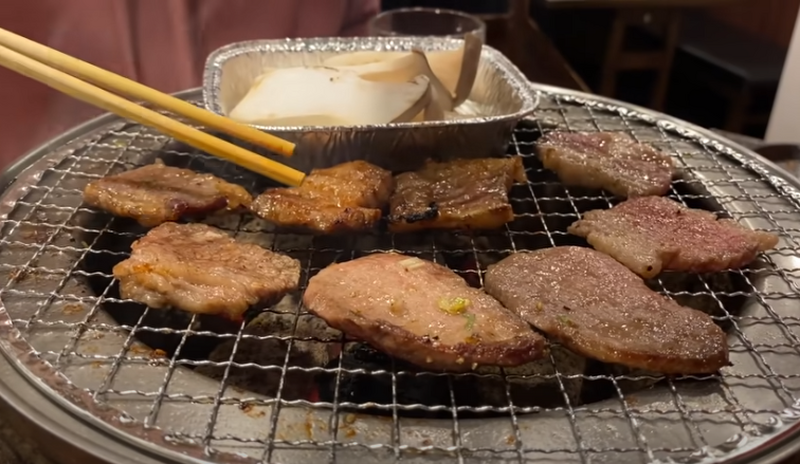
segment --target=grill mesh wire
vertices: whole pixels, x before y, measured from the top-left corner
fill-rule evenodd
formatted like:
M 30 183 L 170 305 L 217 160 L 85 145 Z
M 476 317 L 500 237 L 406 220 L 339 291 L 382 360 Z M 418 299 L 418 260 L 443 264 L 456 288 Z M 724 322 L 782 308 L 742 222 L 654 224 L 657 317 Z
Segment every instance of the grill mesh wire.
M 336 461 L 347 449 L 360 449 L 376 460 L 415 459 L 422 452 L 440 453 L 457 463 L 482 457 L 509 463 L 546 458 L 596 462 L 645 462 L 666 458 L 706 458 L 737 446 L 714 441 L 712 429 L 724 426 L 747 435 L 765 433 L 764 420 L 779 410 L 795 404 L 800 386 L 797 365 L 780 361 L 799 357 L 800 317 L 786 314 L 781 305 L 796 305 L 800 294 L 796 283 L 800 269 L 775 264 L 797 254 L 800 231 L 797 205 L 778 195 L 762 175 L 716 153 L 714 144 L 694 141 L 639 118 L 578 103 L 554 94 L 543 96 L 535 125 L 517 128 L 508 153 L 524 156 L 530 182 L 511 191 L 517 220 L 485 241 L 478 237 L 464 237 L 458 250 L 431 235 L 422 244 L 400 235 L 352 239 L 345 246 L 328 238 L 297 237 L 262 231 L 266 225 L 254 219 L 222 218 L 210 222 L 299 259 L 305 266 L 300 285 L 327 263 L 391 249 L 439 261 L 446 255 L 473 256 L 477 262 L 495 261 L 510 252 L 577 242 L 563 228 L 591 205 L 614 202 L 602 193 L 565 188 L 533 158 L 532 141 L 547 130 L 622 130 L 675 156 L 685 175 L 670 195 L 681 201 L 703 200 L 713 188 L 715 204 L 736 219 L 781 236 L 778 248 L 763 255 L 759 266 L 725 273 L 742 284 L 722 291 L 703 276 L 691 290 L 672 288 L 664 279 L 651 282 L 658 290 L 675 298 L 695 297 L 710 302 L 715 319 L 729 326 L 732 367 L 720 375 L 662 380 L 668 400 L 649 404 L 623 392 L 622 382 L 648 377 L 602 376 L 614 386 L 613 402 L 578 405 L 569 393 L 569 382 L 580 376 L 586 385 L 601 379 L 561 372 L 555 360 L 547 379 L 559 388 L 564 403 L 551 408 L 521 407 L 513 402 L 507 374 L 500 372 L 508 398 L 505 406 L 459 406 L 453 387 L 459 375 L 446 376 L 450 400 L 434 407 L 397 402 L 399 378 L 429 375 L 406 372 L 391 363 L 380 371 L 348 369 L 342 365 L 311 370 L 331 376 L 338 388 L 344 375 L 380 375 L 390 379 L 392 402 L 374 406 L 387 412 L 385 435 L 359 429 L 353 409 L 364 408 L 341 398 L 337 387 L 331 402 L 289 398 L 287 373 L 305 371 L 287 355 L 273 364 L 234 362 L 234 354 L 244 342 L 283 338 L 290 348 L 309 339 L 277 335 L 251 335 L 241 329 L 222 334 L 210 332 L 193 316 L 184 327 L 148 326 L 155 310 L 137 311 L 130 323 L 115 324 L 103 311 L 120 304 L 110 271 L 87 270 L 83 263 L 99 255 L 125 257 L 127 252 L 101 248 L 114 236 L 120 240 L 138 237 L 142 232 L 128 223 L 81 206 L 81 190 L 89 180 L 151 162 L 155 155 L 195 169 L 211 171 L 259 192 L 250 175 L 229 164 L 192 152 L 151 130 L 133 125 L 122 126 L 93 139 L 47 170 L 2 222 L 0 296 L 14 324 L 38 356 L 97 400 L 124 410 L 131 419 L 161 429 L 175 441 L 199 443 L 210 456 L 233 449 L 260 460 L 281 462 L 292 448 L 317 452 L 315 462 Z M 234 370 L 247 367 L 276 374 L 281 379 L 274 399 L 266 399 L 228 384 Z M 484 411 L 500 412 L 506 440 L 485 444 L 467 434 L 462 415 Z M 551 412 L 567 420 L 572 435 L 535 442 L 526 439 L 524 416 Z M 195 336 L 227 340 L 233 344 L 230 357 L 220 362 L 179 356 Z M 437 410 L 453 417 L 438 421 L 435 434 L 414 435 L 414 420 L 402 416 L 408 410 Z M 187 389 L 186 366 L 218 367 L 221 379 L 204 388 Z M 149 350 L 136 341 L 151 334 L 177 336 L 178 347 L 170 352 Z M 756 309 L 742 316 L 727 309 L 735 298 L 750 298 Z M 304 419 L 298 408 L 321 410 L 330 418 L 326 424 Z M 659 437 L 666 427 L 680 428 L 686 438 L 677 445 Z M 179 417 L 188 410 L 201 411 L 202 421 L 164 421 L 164 416 Z M 144 386 L 138 378 L 157 369 L 161 384 Z M 456 270 L 481 284 L 485 265 L 478 270 Z M 89 278 L 106 283 L 92 295 L 82 282 Z M 719 395 L 718 406 L 709 406 L 694 397 L 706 394 Z M 296 318 L 307 317 L 299 304 L 289 308 Z M 316 343 L 342 344 L 342 337 L 334 336 Z M 96 344 L 105 337 L 117 337 L 120 343 Z M 75 375 L 90 365 L 96 375 Z M 762 395 L 761 405 L 742 398 Z M 608 423 L 605 436 L 591 432 Z M 746 389 L 758 390 L 757 395 L 740 395 Z

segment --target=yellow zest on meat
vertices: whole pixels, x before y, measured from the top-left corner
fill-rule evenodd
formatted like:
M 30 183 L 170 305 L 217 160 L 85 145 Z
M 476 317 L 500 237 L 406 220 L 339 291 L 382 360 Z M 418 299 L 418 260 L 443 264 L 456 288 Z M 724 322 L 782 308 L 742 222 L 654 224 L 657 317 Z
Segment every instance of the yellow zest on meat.
M 572 319 L 565 315 L 559 315 L 558 319 L 559 317 L 560 322 L 570 327 L 576 327 L 576 324 Z
M 438 303 L 438 307 L 443 311 L 451 315 L 461 315 L 465 313 L 467 309 L 470 304 L 470 300 L 465 298 L 457 297 L 452 299 L 445 298 L 441 298 Z

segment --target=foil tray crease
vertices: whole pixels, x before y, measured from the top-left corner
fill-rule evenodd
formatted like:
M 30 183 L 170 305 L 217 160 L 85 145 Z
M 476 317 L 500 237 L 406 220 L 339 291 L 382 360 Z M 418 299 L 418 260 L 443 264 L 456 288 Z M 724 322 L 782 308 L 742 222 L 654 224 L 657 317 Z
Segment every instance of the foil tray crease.
M 315 126 L 293 127 L 253 126 L 297 144 L 296 155 L 289 159 L 275 155 L 260 147 L 219 134 L 214 134 L 265 156 L 306 172 L 312 169 L 328 167 L 347 161 L 364 160 L 393 171 L 417 170 L 427 158 L 441 160 L 472 157 L 500 156 L 505 153 L 515 125 L 535 111 L 539 98 L 518 68 L 496 49 L 484 45 L 475 83 L 468 100 L 457 108 L 458 117 L 448 120 L 344 127 L 340 126 Z M 214 51 L 207 59 L 203 81 L 204 106 L 214 113 L 225 115 L 245 96 L 255 78 L 268 68 L 318 65 L 329 57 L 339 53 L 357 51 L 405 51 L 414 48 L 430 51 L 459 49 L 464 40 L 426 37 L 390 38 L 371 37 L 367 38 L 327 38 L 247 41 L 231 44 Z

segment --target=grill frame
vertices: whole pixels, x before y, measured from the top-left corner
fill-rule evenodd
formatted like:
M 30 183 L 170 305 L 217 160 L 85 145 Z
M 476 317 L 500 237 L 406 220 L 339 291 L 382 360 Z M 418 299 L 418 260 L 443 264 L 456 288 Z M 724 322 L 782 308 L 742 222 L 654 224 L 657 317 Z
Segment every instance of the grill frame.
M 800 188 L 800 184 L 782 170 L 745 149 L 722 139 L 712 133 L 676 120 L 656 114 L 646 110 L 606 99 L 550 87 L 535 85 L 540 92 L 557 94 L 567 100 L 586 100 L 599 111 L 604 105 L 633 116 L 640 115 L 658 122 L 666 130 L 676 129 L 687 134 L 694 132 L 709 144 L 755 169 L 758 174 L 774 180 L 778 188 L 783 190 L 784 195 L 791 196 L 796 208 L 799 203 L 794 189 Z M 61 145 L 68 140 L 77 138 L 79 143 L 89 138 L 88 134 L 106 132 L 108 125 L 119 119 L 111 116 L 104 116 L 78 128 L 31 153 L 6 172 L 2 179 L 2 185 L 8 185 L 11 177 L 17 177 L 27 166 L 31 166 L 31 172 L 41 171 L 44 167 L 41 157 L 56 148 L 64 149 Z M 148 442 L 132 439 L 129 433 L 151 440 L 157 438 L 152 431 L 137 430 L 136 426 L 116 421 L 116 426 L 129 434 L 101 434 L 106 438 L 98 440 L 100 444 L 107 443 L 112 448 L 135 444 L 152 453 L 162 454 L 165 449 L 171 449 L 164 457 L 177 458 L 183 462 L 203 457 L 202 449 L 187 448 L 174 443 L 168 443 L 161 449 Z M 773 435 L 774 443 L 737 443 L 729 446 L 739 457 L 731 462 L 739 462 L 766 453 L 777 445 L 777 441 L 785 442 L 797 436 L 800 432 L 797 426 L 785 426 L 794 419 L 795 412 L 788 411 L 779 427 L 763 428 L 765 435 Z M 46 385 L 40 380 L 24 372 L 35 364 L 35 360 L 21 357 L 15 362 L 18 373 L 22 374 L 23 380 L 44 389 L 55 388 L 63 393 L 72 388 L 63 384 Z M 65 423 L 57 423 L 46 428 L 61 434 L 68 429 Z M 9 327 L 6 313 L 0 320 L 0 331 L 7 335 Z M 181 98 L 197 98 L 195 90 L 182 93 Z M 61 397 L 56 402 L 62 402 L 59 406 L 77 412 Z M 468 462 L 474 457 L 462 455 L 452 462 Z M 540 414 L 524 418 L 542 422 L 544 418 Z M 43 377 L 46 383 L 55 379 L 45 373 Z M 235 460 L 235 456 L 221 456 L 224 461 Z M 502 462 L 519 462 L 512 457 Z M 55 400 L 48 395 L 41 395 L 51 402 Z M 336 462 L 356 462 L 344 458 Z M 10 348 L 5 342 L 8 338 L 3 339 L 4 348 Z M 759 161 L 754 165 L 749 158 Z M 497 421 L 486 422 L 494 426 Z M 774 461 L 766 458 L 760 462 Z M 597 403 L 590 406 L 600 407 Z M 773 454 L 775 459 L 781 456 Z M 542 111 L 541 106 L 537 113 Z

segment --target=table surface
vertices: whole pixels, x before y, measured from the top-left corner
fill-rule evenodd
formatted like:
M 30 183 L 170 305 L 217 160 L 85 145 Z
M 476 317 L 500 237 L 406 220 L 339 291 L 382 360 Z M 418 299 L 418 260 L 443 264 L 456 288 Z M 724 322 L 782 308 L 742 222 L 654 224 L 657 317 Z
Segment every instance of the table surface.
M 742 0 L 536 0 L 550 8 L 599 8 L 608 9 L 631 8 L 697 8 L 724 5 L 744 1 Z
M 588 91 L 587 87 L 577 75 L 567 64 L 545 36 L 538 29 L 535 24 L 530 24 L 524 31 L 511 33 L 499 20 L 490 20 L 487 29 L 488 43 L 508 55 L 532 81 L 579 90 Z M 40 444 L 34 442 L 20 432 L 18 427 L 0 413 L 0 464 L 56 464 L 42 454 Z M 582 3 L 620 3 L 640 3 L 690 3 L 690 0 L 613 0 L 545 0 L 551 3 L 571 4 Z M 800 464 L 800 456 L 789 460 L 781 464 Z M 695 0 L 695 3 L 702 2 L 708 3 L 726 0 Z

